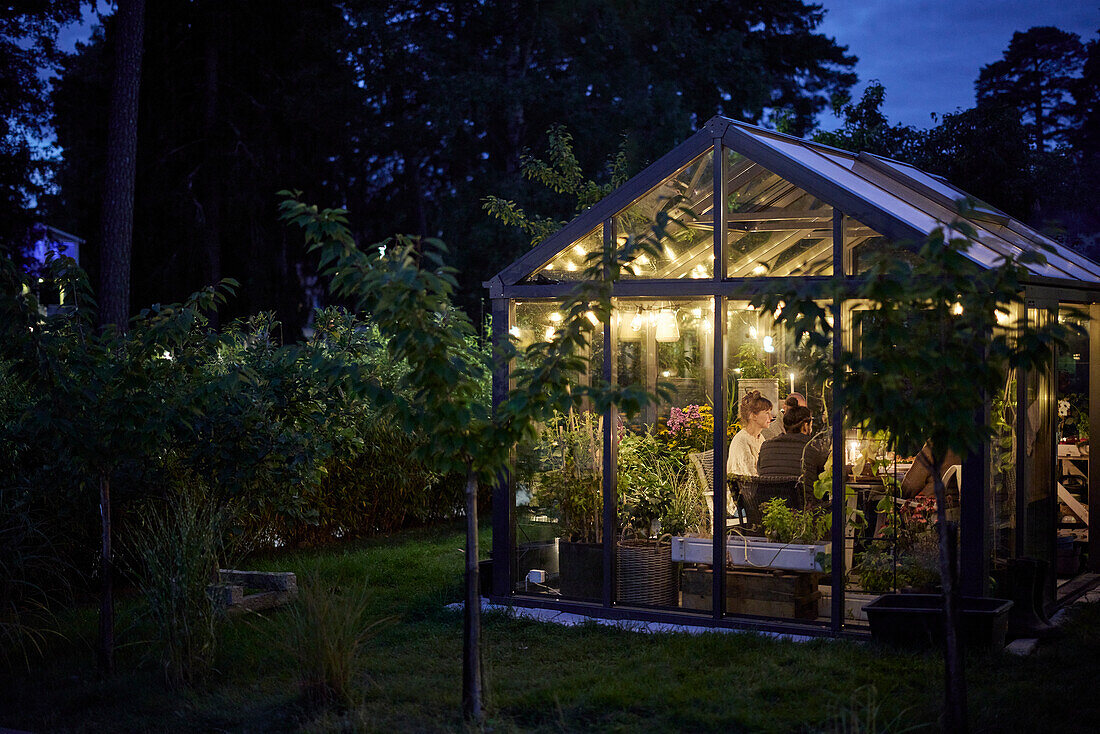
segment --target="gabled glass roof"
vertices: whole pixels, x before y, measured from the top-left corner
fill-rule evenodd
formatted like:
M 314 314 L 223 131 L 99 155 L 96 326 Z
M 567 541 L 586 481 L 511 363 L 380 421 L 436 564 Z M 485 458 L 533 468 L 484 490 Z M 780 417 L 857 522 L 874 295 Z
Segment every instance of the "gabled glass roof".
M 1047 264 L 1028 266 L 1033 275 L 1078 283 L 1100 284 L 1100 266 L 937 177 L 905 163 L 865 153 L 855 154 L 716 116 L 700 131 L 500 273 L 496 280 L 504 285 L 553 280 L 552 271 L 568 266 L 564 255 L 603 222 L 612 220 L 614 228 L 623 230 L 625 221 L 639 211 L 660 210 L 664 188 L 675 182 L 696 205 L 693 222 L 685 222 L 695 234 L 671 245 L 667 263 L 653 263 L 634 276 L 663 279 L 713 277 L 712 246 L 708 231 L 713 221 L 710 179 L 714 165 L 701 166 L 714 138 L 720 137 L 731 156 L 723 168 L 726 179 L 728 236 L 724 239 L 727 277 L 772 277 L 790 275 L 822 275 L 831 274 L 831 212 L 835 208 L 863 224 L 863 240 L 880 235 L 892 241 L 917 241 L 939 228 L 950 228 L 953 222 L 966 221 L 977 233 L 967 256 L 986 268 L 999 263 L 1001 256 L 1039 250 L 1046 256 Z M 961 215 L 958 201 L 971 200 L 965 216 Z

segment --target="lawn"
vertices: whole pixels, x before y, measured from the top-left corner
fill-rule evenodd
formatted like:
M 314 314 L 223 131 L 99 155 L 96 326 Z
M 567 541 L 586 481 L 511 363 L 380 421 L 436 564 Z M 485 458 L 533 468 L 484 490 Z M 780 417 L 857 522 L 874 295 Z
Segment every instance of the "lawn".
M 216 671 L 203 687 L 178 694 L 164 689 L 136 598 L 120 603 L 119 674 L 107 681 L 98 680 L 93 667 L 94 607 L 78 609 L 64 619 L 68 639 L 55 641 L 30 673 L 0 687 L 0 726 L 35 731 L 462 731 L 460 711 L 462 616 L 443 607 L 461 596 L 462 536 L 458 525 L 409 532 L 344 548 L 288 553 L 250 560 L 248 567 L 296 572 L 301 580 L 336 590 L 365 584 L 371 594 L 369 616 L 394 618 L 366 643 L 358 666 L 356 706 L 346 711 L 308 709 L 303 703 L 295 666 L 284 645 L 289 615 L 286 610 L 228 620 L 219 627 Z M 942 693 L 942 660 L 938 655 L 903 654 L 852 641 L 784 642 L 749 634 L 647 635 L 593 626 L 566 628 L 489 614 L 484 619 L 486 700 L 492 731 L 657 731 L 792 732 L 834 731 L 845 718 L 876 716 L 876 726 L 844 730 L 935 731 Z M 1076 607 L 1063 638 L 1025 659 L 999 654 L 968 659 L 971 718 L 977 731 L 1100 731 L 1100 608 Z

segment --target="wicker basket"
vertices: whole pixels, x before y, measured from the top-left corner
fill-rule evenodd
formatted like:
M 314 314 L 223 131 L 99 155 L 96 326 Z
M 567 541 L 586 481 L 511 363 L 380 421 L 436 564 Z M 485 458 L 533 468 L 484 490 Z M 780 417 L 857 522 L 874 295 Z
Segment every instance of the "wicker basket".
M 617 569 L 616 580 L 616 601 L 620 604 L 637 605 L 676 606 L 678 602 L 678 575 L 676 566 L 671 559 L 671 545 L 667 540 L 621 540 L 617 543 L 616 554 Z

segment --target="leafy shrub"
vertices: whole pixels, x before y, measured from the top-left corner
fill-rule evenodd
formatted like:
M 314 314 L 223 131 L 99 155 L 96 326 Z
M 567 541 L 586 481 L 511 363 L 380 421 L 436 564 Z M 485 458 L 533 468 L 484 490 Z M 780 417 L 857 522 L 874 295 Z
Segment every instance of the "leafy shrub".
M 405 527 L 457 516 L 464 504 L 462 477 L 438 475 L 413 456 L 414 449 L 424 438 L 409 435 L 385 419 L 377 419 L 364 429 L 361 436 L 362 444 L 351 451 L 335 455 L 326 463 L 325 472 L 316 488 L 306 494 L 317 515 L 311 524 L 292 522 L 278 526 L 276 531 L 292 545 L 315 545 L 337 540 L 389 533 Z

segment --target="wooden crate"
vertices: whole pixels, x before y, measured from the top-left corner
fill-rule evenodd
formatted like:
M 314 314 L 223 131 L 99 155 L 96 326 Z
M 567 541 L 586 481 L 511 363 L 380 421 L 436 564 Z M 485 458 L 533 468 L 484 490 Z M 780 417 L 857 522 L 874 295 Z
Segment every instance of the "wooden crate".
M 726 583 L 727 598 L 726 611 L 730 614 L 747 614 L 782 618 L 815 619 L 818 615 L 820 573 L 765 570 L 738 570 L 727 570 Z M 684 566 L 681 578 L 682 604 L 683 608 L 712 609 L 712 572 L 710 568 L 693 568 Z

